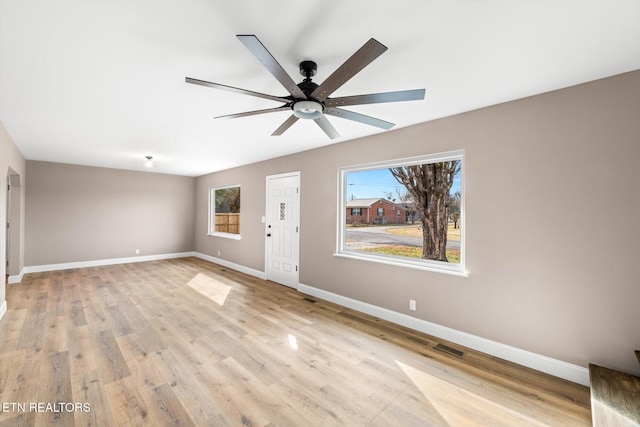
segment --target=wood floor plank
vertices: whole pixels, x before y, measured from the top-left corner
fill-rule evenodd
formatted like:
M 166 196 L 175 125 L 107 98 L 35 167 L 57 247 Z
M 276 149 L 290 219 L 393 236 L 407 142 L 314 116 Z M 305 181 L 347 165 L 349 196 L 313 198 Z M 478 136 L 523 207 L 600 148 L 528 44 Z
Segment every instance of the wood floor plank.
M 29 310 L 21 331 L 18 344 L 18 349 L 32 349 L 35 351 L 39 351 L 42 349 L 46 324 L 46 310 L 48 293 L 44 292 L 40 292 L 35 301 L 32 301 L 31 307 Z
M 162 414 L 162 425 L 196 426 L 195 425 L 180 401 L 175 395 L 170 385 L 165 383 L 152 389 L 154 393 L 149 400 L 154 407 L 159 408 L 159 413 Z
M 98 365 L 103 379 L 107 384 L 113 381 L 119 380 L 130 375 L 130 371 L 114 336 L 111 330 L 106 330 L 98 333 L 97 338 L 98 347 L 99 351 L 97 351 Z
M 46 319 L 48 328 L 45 333 L 44 340 L 44 347 L 46 351 L 57 352 L 68 351 L 68 332 L 70 328 L 69 324 L 70 320 L 65 313 L 54 318 L 48 317 Z
M 87 324 L 86 318 L 81 300 L 77 299 L 78 300 L 72 300 L 70 304 L 69 315 L 72 321 L 74 326 L 82 326 Z
M 82 306 L 87 321 L 87 325 L 94 331 L 99 331 L 107 329 L 110 327 L 110 323 L 108 322 L 107 317 L 103 308 L 101 304 L 92 302 Z M 92 300 L 90 298 L 85 301 L 88 302 Z
M 127 335 L 133 333 L 133 329 L 129 323 L 128 319 L 124 315 L 121 309 L 122 305 L 112 305 L 104 308 L 104 312 L 111 330 L 115 336 L 120 336 Z
M 46 358 L 46 363 L 41 372 L 41 376 L 38 380 L 42 382 L 46 386 L 38 388 L 37 399 L 31 399 L 30 402 L 36 401 L 39 404 L 38 409 L 40 415 L 36 419 L 36 425 L 49 426 L 71 426 L 75 425 L 74 416 L 74 410 L 69 410 L 68 404 L 72 404 L 70 408 L 74 408 L 71 381 L 68 351 L 52 353 Z
M 137 365 L 144 362 L 149 355 L 149 352 L 145 350 L 142 345 L 141 338 L 138 334 L 133 333 L 115 338 L 124 359 L 126 361 L 130 371 Z
M 76 425 L 81 426 L 114 426 L 116 425 L 111 404 L 104 383 L 96 369 L 92 369 L 81 373 L 73 378 L 72 383 L 72 390 L 74 398 L 74 403 L 82 405 L 79 410 L 74 411 Z
M 228 425 L 221 414 L 219 402 L 220 398 L 215 387 L 208 387 L 213 382 L 208 372 L 214 363 L 204 363 L 196 362 L 192 364 L 182 362 L 172 355 L 170 348 L 154 353 L 151 357 L 156 360 L 169 372 L 172 379 L 171 386 L 196 425 L 208 426 L 213 425 Z
M 426 426 L 433 427 L 452 427 L 429 402 L 417 401 L 415 397 L 411 397 L 403 394 L 383 409 L 368 425 L 372 427 L 386 427 L 394 425 L 398 420 L 402 420 L 404 427 L 422 427 Z M 419 408 L 419 411 L 412 411 L 415 407 Z
M 0 357 L 0 382 L 2 386 L 0 389 L 1 402 L 26 403 L 36 400 L 39 393 L 39 388 L 40 374 L 46 364 L 45 357 L 42 352 L 34 353 L 29 350 L 18 350 L 14 353 L 6 354 Z M 8 412 L 0 412 L 0 421 L 4 421 L 8 419 L 18 417 L 17 422 L 25 422 L 31 420 L 31 417 L 20 416 L 27 412 L 19 410 L 19 408 L 14 407 Z
M 63 290 L 62 275 L 57 274 L 52 277 L 48 288 L 47 297 L 47 304 L 46 313 L 48 317 L 57 317 L 65 314 L 67 303 L 65 299 L 65 293 Z
M 220 369 L 220 378 L 223 378 L 220 385 L 232 399 L 242 415 L 239 421 L 252 425 L 266 425 L 272 423 L 276 425 L 309 425 L 310 420 L 306 418 L 302 412 L 296 410 L 286 402 L 273 396 L 269 388 L 240 363 L 231 357 L 220 361 L 217 365 Z
M 0 337 L 0 341 L 3 342 L 14 340 L 18 340 L 27 317 L 28 311 L 27 309 L 18 309 L 12 310 L 6 312 L 2 320 L 5 324 L 3 329 L 5 333 Z M 0 347 L 0 352 L 2 349 Z
M 299 293 L 294 290 L 195 258 L 185 258 L 27 274 L 19 285 L 7 286 L 8 311 L 0 322 L 0 391 L 1 401 L 88 404 L 92 411 L 0 413 L 0 425 L 157 426 L 173 424 L 203 426 L 343 426 L 404 426 L 503 425 L 590 426 L 589 389 L 466 348 L 461 358 L 434 349 L 437 344 L 455 345 L 421 333 Z
M 315 395 L 306 388 L 300 389 L 295 382 L 291 382 L 285 379 L 285 380 L 272 384 L 270 388 L 274 394 L 280 395 L 290 405 L 298 412 L 302 414 L 310 420 L 310 425 L 321 426 L 334 426 L 357 425 L 352 423 L 350 424 L 342 417 L 342 413 L 330 407 L 325 405 L 323 401 L 319 401 Z
M 31 427 L 35 426 L 35 422 L 36 414 L 32 412 L 21 412 L 16 415 L 10 418 L 0 419 L 0 427 Z
M 84 325 L 84 326 L 72 328 L 68 332 L 69 341 L 70 369 L 73 377 L 82 377 L 84 372 L 95 370 L 99 368 L 99 361 L 97 349 L 98 345 L 95 333 L 92 329 L 91 325 Z
M 138 389 L 139 385 L 134 382 L 132 377 L 130 376 L 104 385 L 116 426 L 140 426 L 144 425 L 155 426 L 161 426 L 161 420 L 155 410 L 152 410 L 142 397 Z

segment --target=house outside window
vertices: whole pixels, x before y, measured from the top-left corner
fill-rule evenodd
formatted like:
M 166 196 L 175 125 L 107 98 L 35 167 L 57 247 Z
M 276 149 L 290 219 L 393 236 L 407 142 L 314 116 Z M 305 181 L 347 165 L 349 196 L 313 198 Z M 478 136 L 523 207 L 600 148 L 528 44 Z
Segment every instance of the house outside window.
M 384 208 L 382 207 L 378 207 L 377 210 L 377 216 L 382 217 L 384 216 Z
M 352 208 L 352 210 L 351 214 L 354 216 L 362 216 L 362 208 Z

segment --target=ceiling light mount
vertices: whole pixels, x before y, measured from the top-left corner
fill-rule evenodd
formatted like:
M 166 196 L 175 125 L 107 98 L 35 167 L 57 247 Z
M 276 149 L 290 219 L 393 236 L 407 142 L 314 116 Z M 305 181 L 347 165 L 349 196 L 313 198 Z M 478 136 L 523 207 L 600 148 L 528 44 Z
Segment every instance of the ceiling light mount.
M 317 64 L 313 61 L 308 60 L 300 62 L 299 67 L 300 74 L 306 78 L 307 79 L 311 79 L 311 77 L 315 76 L 317 71 Z
M 151 156 L 145 156 L 146 162 L 145 160 L 144 166 L 148 168 L 152 168 L 154 165 L 153 161 L 153 157 Z

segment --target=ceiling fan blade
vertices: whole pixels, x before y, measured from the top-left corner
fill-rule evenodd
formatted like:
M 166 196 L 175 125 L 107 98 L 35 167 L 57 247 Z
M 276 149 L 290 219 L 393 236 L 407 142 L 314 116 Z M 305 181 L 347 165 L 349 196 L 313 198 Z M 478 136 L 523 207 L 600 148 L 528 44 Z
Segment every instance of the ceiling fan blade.
M 383 45 L 376 40 L 372 38 L 356 52 L 335 71 L 318 87 L 311 93 L 310 97 L 322 102 L 336 90 L 340 87 L 379 56 L 387 50 L 387 47 Z
M 192 78 L 186 77 L 185 81 L 188 83 L 194 84 L 237 93 L 271 100 L 280 102 L 289 103 L 290 99 L 270 95 L 252 91 L 215 83 L 200 80 Z
M 333 107 L 334 108 L 325 108 L 323 113 L 334 116 L 355 121 L 387 130 L 391 129 L 395 124 L 393 123 L 351 111 L 337 108 Z
M 303 99 L 307 99 L 306 95 L 303 92 L 259 40 L 255 35 L 238 35 L 236 36 L 267 69 L 285 88 L 294 98 Z
M 425 98 L 425 89 L 417 89 L 415 90 L 410 90 L 380 93 L 332 98 L 325 100 L 325 107 L 339 107 L 351 105 L 358 105 L 378 103 L 400 102 L 402 101 L 421 100 Z
M 317 119 L 314 119 L 314 121 L 326 134 L 330 139 L 335 139 L 340 137 L 339 133 L 336 130 L 326 117 L 323 115 Z
M 292 114 L 280 127 L 273 132 L 271 136 L 279 136 L 281 135 L 295 123 L 298 119 L 299 118 Z
M 239 118 L 249 116 L 262 114 L 281 111 L 290 110 L 290 106 L 286 105 L 285 106 L 268 109 L 257 110 L 227 115 L 214 117 L 214 119 L 218 119 L 222 118 L 227 119 Z

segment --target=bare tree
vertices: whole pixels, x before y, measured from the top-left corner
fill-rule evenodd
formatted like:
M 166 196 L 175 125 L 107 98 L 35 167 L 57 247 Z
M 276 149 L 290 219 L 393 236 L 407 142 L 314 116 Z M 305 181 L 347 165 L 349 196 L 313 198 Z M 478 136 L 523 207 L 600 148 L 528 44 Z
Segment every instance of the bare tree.
M 450 196 L 449 211 L 450 220 L 454 222 L 454 230 L 460 227 L 459 223 L 461 215 L 461 194 L 459 190 Z
M 392 192 L 384 191 L 383 193 L 385 198 L 389 201 L 393 203 L 397 202 L 396 201 Z
M 412 196 L 422 224 L 423 242 L 423 249 L 422 258 L 447 262 L 446 251 L 450 192 L 455 176 L 460 171 L 460 160 L 450 161 L 392 168 L 388 169 L 398 182 L 403 185 Z
M 397 186 L 394 188 L 395 194 L 394 203 L 401 205 L 406 211 L 407 220 L 411 221 L 411 225 L 415 223 L 415 218 L 417 211 L 415 207 L 415 203 L 410 194 L 404 186 Z M 393 192 L 387 192 L 388 197 L 390 200 L 393 196 Z

